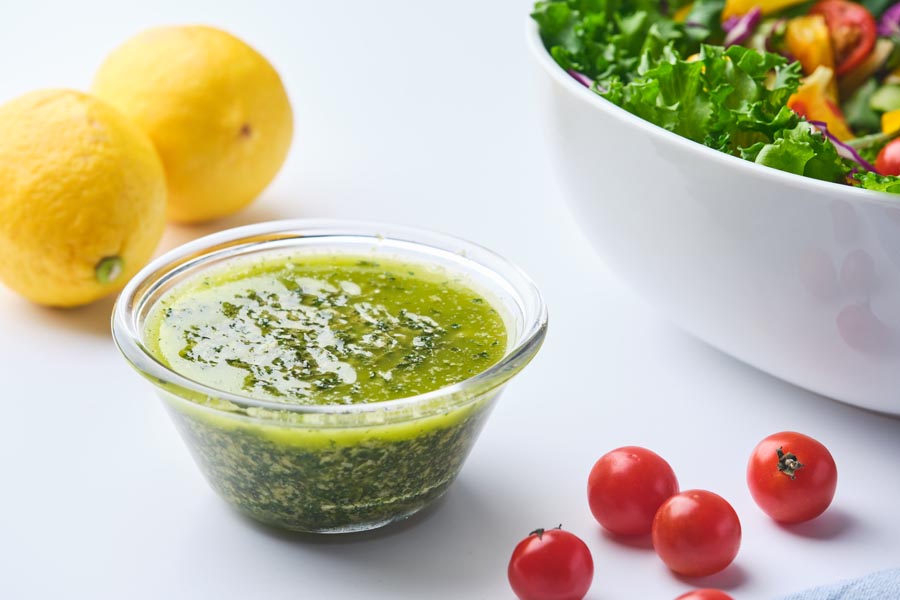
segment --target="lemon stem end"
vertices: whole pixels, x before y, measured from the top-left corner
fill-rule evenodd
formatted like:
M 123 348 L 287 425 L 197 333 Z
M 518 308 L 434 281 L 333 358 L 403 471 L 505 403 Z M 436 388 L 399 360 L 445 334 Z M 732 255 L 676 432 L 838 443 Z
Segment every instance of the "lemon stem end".
M 95 268 L 95 274 L 97 281 L 103 284 L 108 284 L 113 282 L 123 273 L 123 260 L 118 256 L 109 256 L 101 259 L 97 264 Z

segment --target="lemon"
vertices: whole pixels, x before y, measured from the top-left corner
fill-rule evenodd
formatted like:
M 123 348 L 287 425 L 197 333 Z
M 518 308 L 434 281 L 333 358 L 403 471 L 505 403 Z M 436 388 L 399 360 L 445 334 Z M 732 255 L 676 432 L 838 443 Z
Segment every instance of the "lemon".
M 293 128 L 292 109 L 279 75 L 265 58 L 239 39 L 223 31 L 203 26 L 170 26 L 151 29 L 135 36 L 110 54 L 96 75 L 92 92 L 115 106 L 137 123 L 152 139 L 164 164 L 168 183 L 168 212 L 171 219 L 182 222 L 199 222 L 232 214 L 250 203 L 265 188 L 278 172 L 289 150 Z
M 36 303 L 58 306 L 72 306 L 88 303 L 121 288 L 126 281 L 148 261 L 161 237 L 165 224 L 165 181 L 162 165 L 148 137 L 117 110 L 90 96 L 72 90 L 46 90 L 29 93 L 0 106 L 0 281 Z

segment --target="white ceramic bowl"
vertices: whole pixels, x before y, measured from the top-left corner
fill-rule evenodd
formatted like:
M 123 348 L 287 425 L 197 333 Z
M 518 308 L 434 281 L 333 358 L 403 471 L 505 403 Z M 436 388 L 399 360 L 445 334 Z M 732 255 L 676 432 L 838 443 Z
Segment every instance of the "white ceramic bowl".
M 642 120 L 589 91 L 560 68 L 544 48 L 535 25 L 529 21 L 526 38 L 542 73 L 540 86 L 548 115 L 548 142 L 571 208 L 598 252 L 616 273 L 687 331 L 739 359 L 790 382 L 845 402 L 887 413 L 900 414 L 900 197 L 809 179 L 761 166 L 707 148 Z

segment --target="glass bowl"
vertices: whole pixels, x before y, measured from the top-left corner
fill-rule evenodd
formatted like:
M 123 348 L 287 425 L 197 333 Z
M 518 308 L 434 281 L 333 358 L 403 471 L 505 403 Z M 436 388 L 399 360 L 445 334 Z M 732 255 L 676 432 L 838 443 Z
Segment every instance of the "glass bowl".
M 114 341 L 129 363 L 155 386 L 192 455 L 211 486 L 228 503 L 256 520 L 281 528 L 309 532 L 348 532 L 376 528 L 414 514 L 443 494 L 454 481 L 502 389 L 537 353 L 546 335 L 547 311 L 537 287 L 520 269 L 483 247 L 454 237 L 405 227 L 374 223 L 327 220 L 294 220 L 258 224 L 224 231 L 186 244 L 156 259 L 129 282 L 116 303 L 112 324 Z M 364 254 L 432 266 L 463 277 L 468 285 L 484 294 L 505 320 L 508 340 L 505 354 L 498 362 L 467 380 L 423 394 L 387 401 L 345 405 L 289 405 L 213 388 L 171 370 L 150 351 L 144 341 L 145 324 L 154 307 L 170 290 L 206 271 L 233 261 L 279 255 L 287 253 Z

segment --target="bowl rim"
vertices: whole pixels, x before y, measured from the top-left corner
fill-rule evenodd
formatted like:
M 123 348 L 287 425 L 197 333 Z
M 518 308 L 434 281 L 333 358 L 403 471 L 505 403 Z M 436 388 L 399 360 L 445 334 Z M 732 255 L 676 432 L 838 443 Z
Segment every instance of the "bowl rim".
M 226 229 L 178 246 L 158 256 L 132 277 L 116 300 L 112 313 L 111 324 L 114 342 L 129 364 L 158 386 L 175 386 L 206 398 L 228 401 L 240 409 L 263 409 L 283 414 L 352 415 L 426 406 L 445 398 L 475 398 L 485 391 L 503 385 L 532 359 L 544 341 L 548 324 L 548 310 L 538 287 L 521 268 L 486 247 L 457 236 L 421 228 L 374 221 L 345 219 L 287 219 L 270 221 Z M 259 399 L 246 394 L 226 391 L 194 380 L 165 365 L 143 343 L 139 316 L 146 303 L 155 304 L 148 297 L 165 278 L 203 262 L 223 252 L 285 240 L 313 237 L 339 237 L 369 238 L 374 242 L 387 240 L 401 243 L 408 248 L 413 247 L 455 255 L 477 266 L 515 292 L 522 317 L 523 329 L 518 339 L 497 362 L 475 375 L 456 383 L 416 395 L 376 402 L 345 405 L 294 405 Z M 180 394 L 179 398 L 216 411 L 234 414 L 234 406 L 228 409 L 194 401 Z M 473 254 L 489 259 L 503 271 L 472 258 Z
M 647 134 L 688 151 L 698 153 L 711 161 L 739 170 L 756 177 L 769 177 L 790 187 L 804 189 L 810 192 L 824 192 L 831 196 L 837 193 L 846 195 L 847 199 L 897 208 L 900 194 L 860 188 L 838 183 L 825 181 L 790 173 L 756 163 L 716 150 L 667 130 L 635 115 L 605 99 L 578 82 L 561 68 L 544 45 L 537 23 L 528 15 L 525 24 L 526 40 L 532 55 L 548 75 L 564 89 L 588 105 L 636 128 Z

